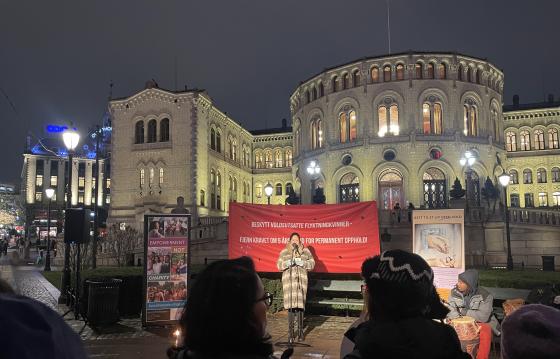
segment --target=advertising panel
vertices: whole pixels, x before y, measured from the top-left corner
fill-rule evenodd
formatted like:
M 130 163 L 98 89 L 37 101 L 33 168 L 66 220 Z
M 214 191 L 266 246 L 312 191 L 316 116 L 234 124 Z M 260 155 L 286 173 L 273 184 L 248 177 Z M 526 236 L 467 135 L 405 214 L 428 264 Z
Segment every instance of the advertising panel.
M 173 324 L 180 319 L 187 297 L 187 277 L 189 265 L 189 255 L 190 215 L 175 214 L 171 215 L 145 215 L 144 220 L 144 239 L 145 243 L 144 260 L 144 277 L 143 326 Z
M 424 258 L 432 268 L 434 272 L 434 283 L 437 288 L 453 288 L 457 281 L 458 274 L 464 271 L 465 265 L 464 240 L 464 211 L 461 209 L 444 209 L 440 210 L 414 210 L 412 214 L 413 226 L 413 251 Z

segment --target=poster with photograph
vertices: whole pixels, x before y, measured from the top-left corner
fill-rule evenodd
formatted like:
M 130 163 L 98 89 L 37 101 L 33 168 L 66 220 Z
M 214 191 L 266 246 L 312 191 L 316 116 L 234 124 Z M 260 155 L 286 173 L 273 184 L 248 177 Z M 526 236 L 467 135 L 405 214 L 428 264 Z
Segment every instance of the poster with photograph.
M 457 281 L 458 274 L 464 271 L 465 266 L 464 249 L 464 211 L 461 209 L 444 209 L 440 210 L 414 210 L 412 214 L 413 230 L 413 251 L 425 259 L 432 268 L 434 272 L 434 283 L 437 288 L 453 288 Z
M 171 215 L 146 215 L 144 219 L 145 245 L 144 265 L 145 273 L 143 320 L 143 326 L 172 324 L 180 319 L 187 296 L 187 280 L 189 256 L 189 239 L 190 215 L 173 214 Z

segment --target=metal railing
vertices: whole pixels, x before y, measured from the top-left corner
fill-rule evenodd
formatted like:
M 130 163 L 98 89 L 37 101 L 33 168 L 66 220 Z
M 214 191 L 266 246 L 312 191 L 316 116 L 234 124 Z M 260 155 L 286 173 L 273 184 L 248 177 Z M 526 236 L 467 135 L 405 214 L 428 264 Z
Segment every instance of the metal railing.
M 509 208 L 510 218 L 510 223 L 515 224 L 544 225 L 560 226 L 560 209 L 548 208 Z

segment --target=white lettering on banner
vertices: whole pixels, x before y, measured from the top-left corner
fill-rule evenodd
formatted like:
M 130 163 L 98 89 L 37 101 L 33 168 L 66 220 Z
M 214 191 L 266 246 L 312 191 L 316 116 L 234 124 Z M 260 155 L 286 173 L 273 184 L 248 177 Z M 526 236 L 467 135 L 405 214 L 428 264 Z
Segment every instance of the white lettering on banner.
M 301 240 L 307 244 L 368 244 L 368 236 L 358 236 L 356 237 L 327 237 L 307 238 Z M 288 242 L 288 238 L 282 238 L 274 237 L 270 238 L 262 237 L 251 237 L 243 236 L 239 238 L 239 243 L 250 244 L 252 243 L 257 244 L 284 244 Z
M 293 222 L 278 222 L 258 221 L 254 221 L 250 223 L 252 228 L 280 228 L 303 229 L 326 228 L 345 228 L 350 227 L 352 223 L 348 221 L 322 222 L 315 223 Z

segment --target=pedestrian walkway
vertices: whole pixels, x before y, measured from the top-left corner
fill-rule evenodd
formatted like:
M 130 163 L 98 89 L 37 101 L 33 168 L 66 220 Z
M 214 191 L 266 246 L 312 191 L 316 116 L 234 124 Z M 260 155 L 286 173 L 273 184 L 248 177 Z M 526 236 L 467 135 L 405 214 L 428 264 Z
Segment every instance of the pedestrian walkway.
M 100 328 L 96 331 L 79 320 L 74 320 L 74 313 L 70 313 L 64 317 L 67 323 L 78 333 L 83 329 L 81 335 L 86 347 L 92 358 L 144 358 L 165 357 L 166 349 L 173 343 L 172 328 L 161 328 L 153 330 L 146 330 L 142 328 L 140 318 L 123 319 L 116 325 Z M 18 293 L 40 301 L 53 309 L 62 315 L 67 311 L 67 306 L 56 303 L 61 292 L 41 275 L 42 267 L 28 264 L 33 262 L 33 252 L 29 260 L 21 260 L 17 251 L 11 251 L 9 255 L 0 257 L 0 277 L 7 281 L 15 288 Z M 340 344 L 343 334 L 355 318 L 349 317 L 309 316 L 305 322 L 305 341 L 295 346 L 293 358 L 339 358 Z M 287 347 L 288 336 L 287 315 L 284 311 L 268 316 L 268 329 L 272 337 L 275 353 L 279 356 Z

